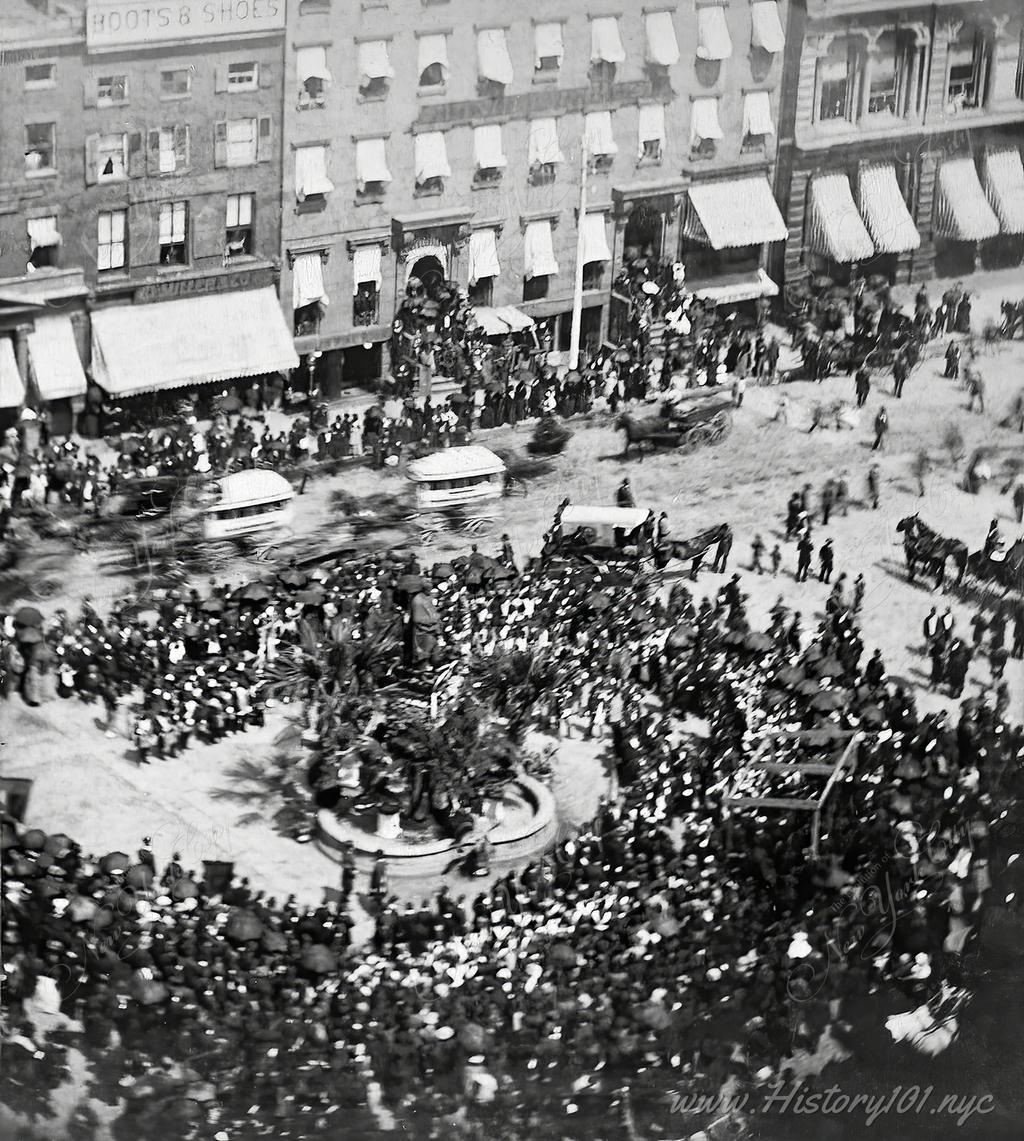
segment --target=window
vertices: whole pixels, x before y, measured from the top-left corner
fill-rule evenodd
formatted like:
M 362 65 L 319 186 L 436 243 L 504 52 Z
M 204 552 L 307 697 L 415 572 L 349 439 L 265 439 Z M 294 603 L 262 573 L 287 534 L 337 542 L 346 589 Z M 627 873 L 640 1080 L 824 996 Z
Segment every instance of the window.
M 897 38 L 895 31 L 884 32 L 878 41 L 875 50 L 871 55 L 869 89 L 867 95 L 867 114 L 897 114 L 898 71 Z
M 227 65 L 227 85 L 229 91 L 243 91 L 256 89 L 258 85 L 258 65 L 256 61 L 247 61 L 243 62 L 231 63 Z
M 490 184 L 500 181 L 504 169 L 507 164 L 507 159 L 503 151 L 501 128 L 499 124 L 489 124 L 474 128 L 475 181 L 479 184 Z
M 383 250 L 379 244 L 371 244 L 356 247 L 353 251 L 353 324 L 359 328 L 377 324 L 379 320 L 379 294 L 383 279 L 382 266 Z
M 359 94 L 364 99 L 381 99 L 386 96 L 395 73 L 389 59 L 388 42 L 384 40 L 361 42 L 358 46 L 358 64 L 360 79 Z
M 121 180 L 126 177 L 127 155 L 127 136 L 123 134 L 99 135 L 96 144 L 96 180 L 100 182 Z
M 538 275 L 524 280 L 523 295 L 523 301 L 526 302 L 541 300 L 548 296 L 549 288 L 549 275 Z
M 1015 77 L 1014 91 L 1017 99 L 1024 99 L 1024 28 L 1022 28 L 1018 48 L 1018 59 Z
M 625 55 L 620 36 L 617 16 L 596 18 L 591 20 L 591 82 L 597 85 L 606 85 L 614 82 L 617 63 L 625 61 Z
M 534 31 L 534 54 L 535 72 L 544 73 L 553 75 L 561 69 L 564 52 L 562 23 L 542 23 L 536 25 Z
M 697 159 L 709 158 L 715 155 L 718 141 L 724 136 L 718 119 L 718 97 L 702 97 L 693 99 L 691 109 L 691 157 Z
M 156 132 L 157 138 L 157 173 L 162 174 L 175 173 L 189 167 L 189 154 L 190 148 L 189 129 L 187 125 L 163 128 Z
M 322 46 L 300 48 L 297 53 L 298 109 L 321 108 L 325 105 L 327 87 L 331 79 L 326 62 L 326 48 Z
M 420 89 L 443 88 L 447 82 L 448 65 L 447 40 L 446 34 L 420 36 L 418 42 L 418 55 L 419 85 Z
M 187 242 L 188 224 L 188 207 L 186 202 L 173 202 L 161 204 L 159 214 L 159 243 L 160 251 L 159 260 L 161 265 L 182 265 L 188 262 Z
M 30 272 L 38 268 L 57 266 L 57 252 L 61 244 L 62 239 L 57 227 L 57 216 L 46 216 L 27 220 L 27 232 L 30 250 L 30 255 L 27 268 Z
M 174 98 L 187 96 L 191 93 L 192 68 L 180 68 L 182 69 L 166 70 L 161 72 L 161 96 L 167 98 Z
M 420 195 L 430 195 L 442 193 L 445 178 L 450 178 L 452 173 L 447 157 L 445 134 L 439 131 L 422 132 L 415 136 L 415 175 L 416 193 Z
M 227 196 L 226 212 L 225 256 L 229 258 L 253 254 L 253 231 L 254 195 L 247 193 Z
M 226 122 L 225 149 L 225 166 L 234 167 L 254 164 L 257 159 L 257 122 L 255 118 L 229 120 Z
M 506 88 L 513 81 L 513 68 L 507 44 L 504 28 L 482 29 L 477 36 L 478 70 L 478 81 L 480 93 L 485 96 L 494 97 L 503 95 Z
M 470 304 L 477 306 L 488 306 L 492 305 L 494 280 L 494 276 L 485 276 L 477 279 L 468 289 L 468 296 Z
M 741 150 L 745 152 L 756 152 L 765 149 L 768 137 L 774 133 L 770 94 L 766 91 L 747 92 L 744 97 Z
M 295 152 L 295 161 L 296 199 L 301 204 L 308 204 L 322 208 L 327 194 L 334 190 L 334 185 L 327 173 L 327 152 L 326 147 L 319 145 L 299 147 Z
M 35 90 L 56 87 L 56 65 L 52 63 L 36 63 L 25 66 L 24 90 Z
M 559 145 L 556 119 L 552 118 L 530 120 L 528 145 L 528 163 L 530 171 L 530 182 L 534 185 L 541 185 L 553 182 L 556 175 L 556 165 L 565 160 Z
M 320 301 L 314 301 L 302 307 L 293 310 L 293 332 L 295 336 L 315 335 L 318 331 L 322 313 L 322 307 Z
M 124 75 L 116 75 L 112 76 L 102 76 L 97 81 L 97 106 L 106 106 L 120 104 L 126 102 L 128 98 L 128 77 Z
M 383 137 L 356 140 L 356 176 L 357 200 L 374 201 L 383 196 L 387 185 L 392 179 L 386 160 L 386 141 Z
M 586 113 L 584 117 L 584 137 L 589 157 L 590 170 L 598 172 L 607 171 L 612 167 L 618 148 L 613 133 L 611 111 Z
M 25 167 L 26 176 L 40 175 L 53 173 L 56 169 L 55 144 L 55 123 L 50 123 L 26 124 Z
M 967 43 L 954 42 L 949 45 L 947 89 L 947 106 L 953 111 L 978 108 L 984 104 L 987 85 L 990 45 L 981 31 L 966 32 L 969 38 Z
M 855 115 L 856 80 L 858 59 L 857 47 L 849 38 L 839 37 L 832 42 L 825 57 L 818 60 L 816 75 L 816 101 L 817 121 L 852 120 Z
M 125 269 L 127 261 L 127 211 L 123 210 L 101 212 L 98 216 L 97 251 L 97 270 L 102 273 Z
M 356 285 L 353 300 L 353 326 L 358 327 L 365 327 L 377 324 L 379 319 L 379 293 L 376 281 L 363 281 Z
M 602 288 L 602 284 L 605 265 L 605 261 L 592 261 L 584 264 L 583 273 L 583 286 L 584 290 L 593 290 Z

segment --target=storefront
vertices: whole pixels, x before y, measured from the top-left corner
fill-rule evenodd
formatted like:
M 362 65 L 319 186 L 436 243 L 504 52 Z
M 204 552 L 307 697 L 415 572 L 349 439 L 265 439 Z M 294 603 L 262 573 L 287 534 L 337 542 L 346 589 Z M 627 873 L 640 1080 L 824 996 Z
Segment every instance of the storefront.
M 12 337 L 0 335 L 0 432 L 16 424 L 25 401 L 26 391 L 18 366 Z
M 36 317 L 32 332 L 27 336 L 30 386 L 37 398 L 35 402 L 48 409 L 52 434 L 58 436 L 69 435 L 74 429 L 77 417 L 84 411 L 87 382 L 70 317 L 62 315 Z
M 934 233 L 936 260 L 936 271 L 939 276 L 955 276 L 972 273 L 978 267 L 983 243 L 1000 235 L 1000 222 L 988 199 L 980 180 L 974 158 L 968 155 L 945 158 L 939 167 L 936 180 Z
M 271 285 L 237 292 L 194 296 L 181 299 L 97 309 L 92 315 L 92 371 L 95 381 L 111 401 L 121 404 L 130 399 L 137 416 L 170 400 L 191 397 L 200 412 L 209 412 L 218 398 L 238 397 L 256 381 L 264 380 L 272 388 L 280 389 L 285 375 L 300 364 L 275 291 Z

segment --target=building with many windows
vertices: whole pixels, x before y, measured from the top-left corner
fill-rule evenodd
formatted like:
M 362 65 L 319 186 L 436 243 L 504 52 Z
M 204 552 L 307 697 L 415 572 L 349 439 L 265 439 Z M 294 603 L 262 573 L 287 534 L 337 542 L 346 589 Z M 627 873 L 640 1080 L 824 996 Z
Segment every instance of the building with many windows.
M 10 0 L 20 18 L 9 23 L 4 2 L 4 67 L 0 69 L 0 210 L 6 239 L 0 259 L 0 321 L 18 311 L 12 346 L 20 377 L 45 401 L 69 401 L 80 411 L 86 394 L 85 370 L 105 393 L 115 398 L 274 371 L 298 364 L 277 301 L 277 258 L 280 250 L 281 122 L 285 0 L 265 0 L 259 5 L 175 0 L 176 20 L 164 19 L 167 10 L 124 0 Z M 70 292 L 88 300 L 88 312 L 49 314 L 39 308 Z M 241 306 L 227 295 L 244 292 Z
M 772 268 L 790 283 L 819 272 L 843 281 L 853 272 L 882 274 L 894 281 L 924 280 L 934 273 L 953 276 L 981 267 L 1019 263 L 1024 252 L 1024 167 L 1021 160 L 1024 118 L 1024 9 L 1017 0 L 903 0 L 902 4 L 872 0 L 794 0 L 788 29 L 786 98 L 783 105 L 776 194 L 787 216 L 789 241 Z
M 409 278 L 455 280 L 480 307 L 514 306 L 535 319 L 552 319 L 556 347 L 568 344 L 578 233 L 583 230 L 585 340 L 596 345 L 606 333 L 611 285 L 624 260 L 642 253 L 686 260 L 696 285 L 723 297 L 748 298 L 775 290 L 764 271 L 769 244 L 785 238 L 786 228 L 771 191 L 787 9 L 786 0 L 643 0 L 535 0 L 513 7 L 496 0 L 294 0 L 289 9 L 285 72 L 282 303 L 291 310 L 296 349 L 329 392 L 341 380 L 373 379 L 384 371 L 392 317 Z M 586 215 L 578 218 L 585 143 L 588 197 Z

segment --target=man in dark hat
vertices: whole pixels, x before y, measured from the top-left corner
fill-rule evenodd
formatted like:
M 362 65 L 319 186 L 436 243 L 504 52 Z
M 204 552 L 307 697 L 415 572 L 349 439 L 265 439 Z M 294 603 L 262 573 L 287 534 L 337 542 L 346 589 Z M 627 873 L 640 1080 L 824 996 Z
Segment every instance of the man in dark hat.
M 616 497 L 616 502 L 618 507 L 623 508 L 635 508 L 636 505 L 629 479 L 625 477 L 617 490 Z

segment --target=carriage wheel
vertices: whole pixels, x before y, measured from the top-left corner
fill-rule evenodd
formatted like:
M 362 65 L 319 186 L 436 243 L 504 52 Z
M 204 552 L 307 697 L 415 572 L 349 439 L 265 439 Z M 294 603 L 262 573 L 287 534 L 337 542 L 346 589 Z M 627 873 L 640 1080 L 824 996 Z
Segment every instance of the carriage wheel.
M 57 594 L 60 589 L 60 583 L 56 580 L 47 578 L 43 578 L 33 584 L 31 589 L 34 597 L 41 600 L 50 598 Z
M 694 451 L 711 441 L 711 433 L 708 427 L 704 425 L 700 425 L 691 429 L 686 436 L 687 451 Z
M 725 411 L 721 411 L 714 417 L 710 423 L 710 443 L 717 444 L 728 435 L 731 430 L 732 424 L 732 417 Z

